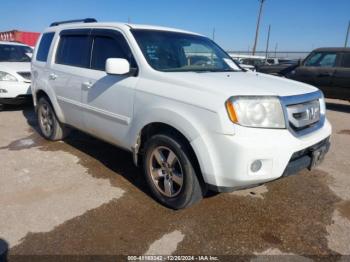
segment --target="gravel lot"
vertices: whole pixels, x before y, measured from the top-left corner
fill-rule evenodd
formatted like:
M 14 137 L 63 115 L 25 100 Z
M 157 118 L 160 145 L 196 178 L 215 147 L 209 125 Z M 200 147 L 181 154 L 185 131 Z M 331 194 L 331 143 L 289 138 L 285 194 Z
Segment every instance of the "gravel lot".
M 247 260 L 261 254 L 293 254 L 300 260 L 308 260 L 315 255 L 332 255 L 337 258 L 350 253 L 350 103 L 337 100 L 328 100 L 328 117 L 333 126 L 332 147 L 324 163 L 312 172 L 304 171 L 295 176 L 284 178 L 253 189 L 206 197 L 201 203 L 187 210 L 175 211 L 164 208 L 151 198 L 139 170 L 133 166 L 130 154 L 96 139 L 76 131 L 64 142 L 48 142 L 42 139 L 37 131 L 36 119 L 31 107 L 12 107 L 0 112 L 0 254 L 8 248 L 8 255 L 44 255 L 60 254 L 79 255 L 83 254 L 134 255 L 153 254 L 172 255 L 244 255 Z

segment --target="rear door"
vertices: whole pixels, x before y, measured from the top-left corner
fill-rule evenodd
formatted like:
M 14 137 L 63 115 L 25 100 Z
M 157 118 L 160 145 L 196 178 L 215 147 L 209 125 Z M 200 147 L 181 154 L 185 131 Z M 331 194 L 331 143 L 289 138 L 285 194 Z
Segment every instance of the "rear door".
M 340 61 L 339 66 L 337 66 L 333 77 L 334 97 L 335 98 L 350 100 L 350 52 L 346 53 L 342 53 Z
M 82 115 L 81 98 L 83 85 L 89 75 L 90 56 L 92 43 L 90 35 L 91 29 L 68 29 L 60 32 L 60 37 L 55 57 L 55 61 L 52 65 L 52 71 L 49 76 L 49 80 L 54 90 L 55 90 L 58 102 L 64 114 L 66 123 L 76 127 L 82 129 L 83 125 Z
M 128 60 L 132 69 L 137 73 L 137 66 L 126 39 L 120 31 L 109 29 L 93 29 L 91 35 L 93 42 L 89 79 L 90 86 L 86 86 L 82 91 L 82 99 L 84 110 L 84 123 L 86 131 L 104 139 L 105 140 L 123 147 L 127 147 L 127 141 L 126 137 L 133 114 L 134 93 L 134 89 L 138 80 L 137 74 L 119 75 L 108 75 L 105 71 L 105 63 L 108 58 L 123 58 Z

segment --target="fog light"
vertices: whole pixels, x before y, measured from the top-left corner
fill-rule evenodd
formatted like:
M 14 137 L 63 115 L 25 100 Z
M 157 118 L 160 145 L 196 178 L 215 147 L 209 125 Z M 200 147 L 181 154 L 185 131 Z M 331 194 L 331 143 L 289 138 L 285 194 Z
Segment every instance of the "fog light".
M 5 89 L 1 89 L 0 87 L 0 93 L 7 93 L 7 90 Z
M 260 160 L 256 160 L 251 164 L 250 168 L 252 172 L 257 172 L 261 169 L 262 165 L 262 161 Z

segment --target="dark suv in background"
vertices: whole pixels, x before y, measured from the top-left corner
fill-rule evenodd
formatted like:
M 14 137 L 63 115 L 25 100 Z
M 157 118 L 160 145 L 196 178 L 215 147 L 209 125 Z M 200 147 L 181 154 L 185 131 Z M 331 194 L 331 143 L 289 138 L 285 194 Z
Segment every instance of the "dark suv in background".
M 326 97 L 346 100 L 350 100 L 350 48 L 319 48 L 310 53 L 310 55 L 298 66 L 291 67 L 285 71 L 283 75 L 288 78 L 314 85 L 323 91 Z

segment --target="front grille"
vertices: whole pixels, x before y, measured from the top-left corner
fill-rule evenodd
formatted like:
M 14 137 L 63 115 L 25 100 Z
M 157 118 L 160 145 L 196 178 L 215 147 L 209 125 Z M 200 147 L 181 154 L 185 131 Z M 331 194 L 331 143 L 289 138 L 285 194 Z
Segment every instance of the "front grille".
M 31 80 L 31 72 L 17 72 L 20 76 L 27 80 Z
M 318 90 L 314 92 L 300 95 L 286 96 L 280 98 L 283 108 L 286 121 L 286 125 L 292 134 L 296 136 L 302 136 L 308 134 L 317 130 L 323 126 L 325 122 L 325 108 L 324 103 L 323 96 L 322 92 Z
M 287 110 L 288 120 L 290 125 L 294 130 L 299 131 L 309 127 L 315 124 L 320 121 L 321 113 L 320 104 L 319 100 L 312 100 L 314 101 L 309 101 L 297 104 L 292 105 L 288 105 L 286 109 Z

